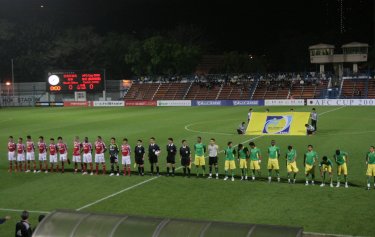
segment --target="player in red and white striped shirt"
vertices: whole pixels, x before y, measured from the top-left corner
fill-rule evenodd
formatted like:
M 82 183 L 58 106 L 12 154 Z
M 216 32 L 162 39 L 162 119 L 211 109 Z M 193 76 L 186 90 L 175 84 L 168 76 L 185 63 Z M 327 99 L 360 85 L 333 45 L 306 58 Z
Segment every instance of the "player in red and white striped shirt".
M 106 174 L 106 167 L 105 162 L 104 153 L 107 149 L 103 141 L 102 140 L 101 136 L 98 136 L 96 141 L 95 144 L 95 155 L 96 171 L 96 175 L 98 175 L 99 165 L 100 162 L 102 164 L 103 174 Z
M 45 168 L 45 173 L 48 173 L 47 153 L 47 147 L 44 141 L 44 137 L 42 136 L 39 137 L 38 145 L 39 155 L 38 154 L 39 160 L 39 169 L 38 173 L 44 171 L 43 168 L 43 163 Z
M 25 145 L 21 142 L 23 142 L 23 139 L 20 137 L 16 146 L 17 148 L 17 161 L 16 166 L 18 163 L 19 171 L 21 172 L 23 171 L 23 167 L 26 172 L 25 154 L 24 156 L 24 154 L 26 150 Z
M 9 170 L 7 171 L 12 172 L 13 168 L 13 161 L 15 164 L 15 171 L 17 171 L 17 161 L 15 155 L 16 148 L 16 144 L 15 144 L 12 136 L 9 136 L 8 143 L 8 152 Z
M 31 162 L 33 162 L 34 173 L 36 173 L 36 169 L 35 154 L 35 149 L 34 142 L 32 140 L 30 135 L 27 136 L 26 147 L 26 153 L 27 167 L 27 171 L 25 172 L 30 172 L 31 166 Z
M 91 165 L 90 166 L 90 174 L 93 175 L 93 171 L 92 154 L 92 146 L 90 142 L 89 144 L 88 137 L 85 137 L 84 140 L 83 145 L 82 143 L 83 149 L 83 164 L 84 162 L 83 171 L 83 175 L 87 174 L 87 164 Z
M 130 168 L 131 162 L 130 156 L 131 154 L 131 148 L 129 144 L 128 143 L 128 139 L 126 138 L 124 138 L 123 141 L 121 148 L 122 160 L 122 164 L 123 168 L 124 176 L 126 176 L 128 170 L 128 176 L 132 175 L 131 174 L 131 166 Z
M 56 164 L 56 172 L 60 171 L 58 169 L 57 153 L 58 151 L 57 144 L 56 146 L 54 138 L 50 138 L 50 143 L 48 149 L 49 147 L 49 160 L 51 167 L 51 172 L 53 172 L 54 164 Z
M 81 167 L 81 171 L 83 171 L 83 165 L 81 161 L 82 144 L 79 140 L 79 138 L 80 137 L 76 136 L 73 143 L 73 157 L 72 161 L 74 162 L 74 173 L 77 173 L 78 169 L 77 170 L 78 163 L 79 163 Z
M 58 137 L 58 141 L 57 145 L 59 156 L 59 160 L 61 163 L 62 167 L 61 172 L 64 173 L 64 168 L 65 162 L 71 163 L 67 156 L 67 145 L 63 142 L 63 138 L 62 137 Z M 57 169 L 59 169 L 59 167 L 57 164 Z

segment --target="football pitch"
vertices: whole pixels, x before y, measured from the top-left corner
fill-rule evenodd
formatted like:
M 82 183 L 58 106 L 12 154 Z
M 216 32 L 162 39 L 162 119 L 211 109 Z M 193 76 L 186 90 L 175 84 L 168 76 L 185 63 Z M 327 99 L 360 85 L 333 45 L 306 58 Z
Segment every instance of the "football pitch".
M 164 217 L 293 226 L 302 226 L 305 231 L 313 232 L 352 235 L 375 236 L 374 227 L 374 210 L 375 190 L 366 191 L 366 170 L 365 157 L 370 145 L 375 145 L 374 137 L 375 133 L 374 121 L 375 107 L 316 107 L 319 115 L 318 132 L 315 136 L 247 136 L 237 135 L 235 130 L 241 122 L 247 120 L 247 107 L 127 107 L 125 108 L 8 108 L 0 110 L 0 155 L 0 216 L 10 215 L 13 219 L 0 226 L 0 236 L 14 236 L 15 224 L 19 219 L 20 210 L 30 210 L 32 227 L 37 224 L 37 218 L 40 212 L 48 212 L 58 209 L 80 210 L 90 212 L 114 213 Z M 222 151 L 219 155 L 220 180 L 195 177 L 195 167 L 192 168 L 193 175 L 190 179 L 180 176 L 172 177 L 148 175 L 151 166 L 145 158 L 145 177 L 137 176 L 132 163 L 133 176 L 129 177 L 103 176 L 83 176 L 69 171 L 63 174 L 58 173 L 8 173 L 7 148 L 7 140 L 9 135 L 26 139 L 26 135 L 31 135 L 36 144 L 38 136 L 43 135 L 48 143 L 49 138 L 62 136 L 68 146 L 68 153 L 71 160 L 73 138 L 77 135 L 82 139 L 87 135 L 92 143 L 99 134 L 108 146 L 111 137 L 116 137 L 118 145 L 124 137 L 128 138 L 133 150 L 137 139 L 143 139 L 146 148 L 150 137 L 154 137 L 161 148 L 165 149 L 168 137 L 173 137 L 176 145 L 180 147 L 182 139 L 186 139 L 192 148 L 198 135 L 202 137 L 204 143 L 208 144 L 210 138 L 215 138 L 221 150 L 225 148 L 228 141 L 232 141 L 236 145 L 240 143 L 248 144 L 252 139 L 261 150 L 265 162 L 267 158 L 266 150 L 273 138 L 281 148 L 280 171 L 283 182 L 267 184 L 266 162 L 261 163 L 263 180 L 253 181 L 239 181 L 240 170 L 238 168 L 235 182 L 223 180 L 224 157 Z M 331 159 L 337 147 L 349 153 L 348 169 L 349 173 L 349 188 L 319 187 L 321 179 L 316 169 L 317 182 L 316 186 L 304 186 L 303 154 L 306 150 L 308 144 L 313 144 L 320 158 L 325 154 Z M 300 171 L 297 176 L 298 184 L 289 185 L 286 180 L 285 150 L 289 144 L 293 144 L 298 153 L 297 164 Z M 166 157 L 163 151 L 159 159 L 161 173 L 166 171 Z M 290 107 L 270 107 L 271 112 L 282 111 L 289 111 Z M 294 107 L 295 112 L 310 111 L 312 107 Z M 264 111 L 265 107 L 253 107 L 254 111 Z M 334 164 L 334 183 L 336 183 L 336 164 Z M 107 170 L 110 165 L 106 152 Z M 175 165 L 180 167 L 179 157 Z M 181 174 L 183 169 L 178 169 L 176 173 Z

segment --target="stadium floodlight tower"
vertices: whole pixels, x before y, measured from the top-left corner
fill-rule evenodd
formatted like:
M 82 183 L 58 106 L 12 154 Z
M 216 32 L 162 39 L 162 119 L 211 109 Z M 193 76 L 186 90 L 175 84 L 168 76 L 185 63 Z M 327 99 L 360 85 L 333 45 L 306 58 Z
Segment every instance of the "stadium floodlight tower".
M 313 45 L 309 47 L 310 55 L 310 62 L 313 64 L 320 64 L 320 73 L 324 73 L 325 68 L 325 64 L 333 64 L 336 73 L 340 79 L 343 75 L 344 67 L 344 63 L 353 63 L 353 73 L 358 73 L 358 63 L 363 62 L 367 62 L 368 54 L 368 44 L 356 42 L 352 42 L 344 45 L 342 45 L 342 54 L 335 54 L 334 51 L 335 47 L 333 45 L 325 44 L 321 44 Z

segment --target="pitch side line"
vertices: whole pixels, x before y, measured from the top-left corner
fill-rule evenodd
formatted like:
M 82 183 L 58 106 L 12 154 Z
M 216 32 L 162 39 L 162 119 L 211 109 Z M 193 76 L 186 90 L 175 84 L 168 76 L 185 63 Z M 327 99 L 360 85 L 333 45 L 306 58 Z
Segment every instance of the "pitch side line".
M 157 179 L 162 176 L 157 176 L 152 178 L 151 178 L 134 185 L 124 189 L 112 194 L 97 200 L 84 206 L 77 209 L 76 210 L 76 211 L 80 211 L 96 204 L 106 200 L 117 195 L 135 188 L 144 184 L 152 181 Z M 255 140 L 264 136 L 265 135 L 261 135 L 250 139 L 244 140 L 246 141 L 241 142 L 241 144 L 247 143 L 247 142 Z M 332 112 L 345 107 L 344 105 L 343 107 L 342 107 L 327 111 L 321 114 L 322 115 Z M 181 166 L 179 167 L 177 167 L 176 170 L 179 170 L 183 167 Z M 221 150 L 217 153 L 221 153 L 225 151 L 224 150 Z M 233 146 L 235 147 L 239 146 L 237 145 Z M 208 156 L 204 157 L 207 158 Z M 204 132 L 199 132 L 202 133 Z
M 17 209 L 12 209 L 4 208 L 0 208 L 0 211 L 16 212 L 21 212 L 25 210 Z M 45 213 L 47 214 L 51 212 L 48 211 L 44 211 L 30 210 L 26 210 L 30 213 Z

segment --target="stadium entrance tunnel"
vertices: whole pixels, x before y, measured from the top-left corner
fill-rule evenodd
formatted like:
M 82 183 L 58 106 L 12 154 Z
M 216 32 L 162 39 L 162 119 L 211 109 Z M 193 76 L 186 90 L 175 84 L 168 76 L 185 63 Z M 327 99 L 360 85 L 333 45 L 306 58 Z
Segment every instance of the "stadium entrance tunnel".
M 33 237 L 61 236 L 82 237 L 177 237 L 226 237 L 230 236 L 235 237 L 296 237 L 302 236 L 303 232 L 302 228 L 247 224 L 239 223 L 217 222 L 176 219 L 121 215 L 113 215 L 67 211 L 57 211 L 51 213 L 43 219 L 34 232 Z

